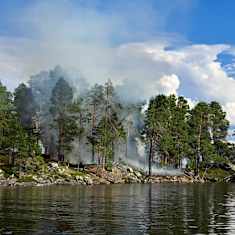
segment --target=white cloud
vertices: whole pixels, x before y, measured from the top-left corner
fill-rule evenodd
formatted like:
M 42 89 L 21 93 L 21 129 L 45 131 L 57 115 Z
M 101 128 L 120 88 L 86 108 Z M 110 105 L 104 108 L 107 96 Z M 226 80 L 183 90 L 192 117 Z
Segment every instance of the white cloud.
M 233 126 L 234 124 L 235 126 L 235 102 L 227 102 L 223 107 L 227 114 L 227 118 Z
M 230 45 L 192 45 L 169 50 L 165 49 L 170 45 L 165 42 L 156 40 L 155 42 L 136 43 L 124 45 L 119 48 L 119 54 L 122 54 L 121 61 L 125 61 L 125 65 L 122 70 L 123 76 L 129 74 L 129 76 L 125 84 L 127 88 L 126 95 L 128 95 L 129 87 L 135 87 L 133 95 L 137 97 L 140 93 L 142 97 L 149 97 L 159 93 L 163 93 L 167 94 L 172 93 L 177 93 L 188 97 L 190 107 L 194 107 L 197 102 L 201 100 L 211 101 L 216 100 L 222 104 L 227 113 L 227 117 L 231 124 L 235 126 L 235 81 L 223 68 L 218 60 L 218 55 L 229 49 Z
M 177 89 L 179 88 L 180 84 L 180 82 L 178 76 L 174 74 L 170 75 L 165 75 L 160 78 L 158 82 L 157 80 L 157 86 L 159 90 L 159 92 L 162 92 L 167 95 L 173 94 L 177 94 Z

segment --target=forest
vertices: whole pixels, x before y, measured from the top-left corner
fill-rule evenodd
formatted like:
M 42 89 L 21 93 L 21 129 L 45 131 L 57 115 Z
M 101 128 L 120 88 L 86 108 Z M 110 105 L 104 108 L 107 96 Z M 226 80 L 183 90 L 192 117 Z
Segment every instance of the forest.
M 215 101 L 209 102 L 200 101 L 191 109 L 186 98 L 174 95 L 157 94 L 148 101 L 128 102 L 118 95 L 118 90 L 109 79 L 105 84 L 96 84 L 90 87 L 77 89 L 76 85 L 69 79 L 54 70 L 30 77 L 28 83 L 21 83 L 13 92 L 9 92 L 5 86 L 0 83 L 0 156 L 7 156 L 10 165 L 16 167 L 27 158 L 40 156 L 61 162 L 69 162 L 75 164 L 83 163 L 96 164 L 106 168 L 111 167 L 114 161 L 137 161 L 141 164 L 148 166 L 148 174 L 151 174 L 152 166 L 179 168 L 186 167 L 198 174 L 199 169 L 213 163 L 224 163 L 228 161 L 233 161 L 234 151 L 234 145 L 227 141 L 229 125 L 226 115 L 219 103 Z M 187 166 L 183 166 L 183 159 L 187 159 Z

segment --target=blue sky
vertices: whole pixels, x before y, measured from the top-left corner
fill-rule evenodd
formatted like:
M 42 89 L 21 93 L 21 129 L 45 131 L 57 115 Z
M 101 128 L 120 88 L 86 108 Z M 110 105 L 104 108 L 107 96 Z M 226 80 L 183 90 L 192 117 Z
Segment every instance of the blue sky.
M 118 0 L 114 1 L 106 0 L 13 0 L 9 1 L 0 1 L 0 80 L 12 90 L 22 81 L 27 81 L 31 75 L 36 74 L 43 70 L 50 70 L 59 64 L 74 76 L 83 76 L 90 85 L 96 82 L 103 83 L 110 77 L 115 84 L 122 87 L 122 96 L 131 101 L 135 101 L 141 98 L 148 99 L 152 96 L 161 93 L 168 94 L 173 93 L 186 96 L 192 106 L 201 99 L 208 101 L 215 100 L 220 102 L 228 114 L 228 119 L 235 125 L 235 48 L 234 19 L 235 1 L 199 0 Z
M 202 0 L 198 1 L 195 1 L 190 12 L 185 18 L 180 20 L 181 22 L 178 26 L 174 21 L 176 17 L 172 17 L 167 30 L 171 31 L 175 30 L 180 33 L 185 35 L 188 39 L 194 43 L 210 43 L 208 44 L 222 43 L 235 44 L 235 37 L 233 33 L 234 23 L 235 2 L 231 0 L 227 1 L 207 0 Z M 185 20 L 185 24 L 181 23 Z
M 168 14 L 169 10 L 171 15 L 165 25 L 164 31 L 171 33 L 179 33 L 189 40 L 194 43 L 207 43 L 211 44 L 218 43 L 224 43 L 235 44 L 235 37 L 232 32 L 234 25 L 235 2 L 231 0 L 230 1 L 200 0 L 159 0 L 149 0 L 149 5 L 157 12 L 159 11 L 163 14 Z M 15 25 L 19 12 L 32 5 L 36 2 L 41 2 L 36 0 L 13 0 L 9 1 L 0 1 L 0 13 L 1 17 L 0 26 L 0 35 L 19 35 L 23 34 Z M 91 1 L 86 1 L 71 1 L 74 7 L 80 7 L 81 3 L 84 5 L 90 5 L 94 6 L 102 12 L 107 12 L 113 9 L 119 9 L 118 5 L 125 6 L 125 1 L 116 1 L 115 5 L 112 1 L 107 0 L 97 1 Z M 146 1 L 132 0 L 133 5 L 140 10 Z M 183 2 L 183 6 L 175 5 L 174 2 Z M 154 26 L 151 33 L 153 35 L 160 32 L 154 30 Z M 60 0 L 52 2 L 55 6 Z M 87 4 L 84 2 L 90 2 Z

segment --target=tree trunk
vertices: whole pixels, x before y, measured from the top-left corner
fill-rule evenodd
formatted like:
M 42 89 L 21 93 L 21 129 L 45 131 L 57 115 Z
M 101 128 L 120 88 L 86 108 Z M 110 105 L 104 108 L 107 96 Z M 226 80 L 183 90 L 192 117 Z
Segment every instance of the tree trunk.
M 95 161 L 95 146 L 93 142 L 92 144 L 92 163 L 96 162 Z
M 148 163 L 149 167 L 149 170 L 148 175 L 151 176 L 152 174 L 152 154 L 153 142 L 152 144 L 153 140 L 151 138 L 150 142 L 149 157 L 148 161 L 149 159 L 149 165 Z
M 199 161 L 201 153 L 201 140 L 202 124 L 202 113 L 201 115 L 199 129 L 197 144 L 197 153 L 195 159 L 195 175 L 196 177 L 199 173 Z
M 105 158 L 106 157 L 102 156 L 102 168 L 104 171 L 105 167 Z
M 94 137 L 94 134 L 96 122 L 96 105 L 94 102 L 93 106 L 92 121 L 92 137 Z M 96 162 L 95 161 L 95 145 L 96 144 L 92 143 L 92 163 Z
M 125 157 L 127 160 L 128 152 L 128 140 L 126 138 L 125 145 Z
M 14 166 L 15 162 L 15 160 L 14 151 L 10 151 L 9 156 L 9 164 L 10 166 Z M 13 149 L 14 149 L 14 148 L 13 147 Z
M 63 162 L 64 160 L 64 148 L 63 150 L 64 142 L 64 133 L 62 124 L 60 122 L 59 127 L 59 133 L 58 148 L 58 153 L 59 157 L 58 155 L 58 160 Z
M 78 163 L 81 162 L 81 143 L 82 139 L 81 132 L 78 137 Z M 82 118 L 82 114 L 80 111 L 79 116 L 79 122 L 80 128 L 83 128 Z
M 112 140 L 111 145 L 111 147 L 112 151 L 111 149 L 112 153 L 112 157 L 111 155 L 112 159 L 111 158 L 112 162 L 115 160 L 115 153 L 114 146 L 114 142 Z

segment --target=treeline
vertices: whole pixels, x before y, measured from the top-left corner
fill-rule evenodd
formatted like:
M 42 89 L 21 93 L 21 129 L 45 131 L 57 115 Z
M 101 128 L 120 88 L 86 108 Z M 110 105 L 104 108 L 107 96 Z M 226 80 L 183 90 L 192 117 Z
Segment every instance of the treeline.
M 20 84 L 12 95 L 1 83 L 0 88 L 0 113 L 1 117 L 0 122 L 1 131 L 0 136 L 0 149 L 2 153 L 7 154 L 12 158 L 15 154 L 19 157 L 35 156 L 40 153 L 40 150 L 44 149 L 45 154 L 64 162 L 64 156 L 70 152 L 75 144 L 79 146 L 81 140 L 85 135 L 87 144 L 91 145 L 92 162 L 97 162 L 105 166 L 112 163 L 116 144 L 120 141 L 125 141 L 126 134 L 118 113 L 121 108 L 121 104 L 115 101 L 115 95 L 113 85 L 109 80 L 104 86 L 96 85 L 87 92 L 85 101 L 80 97 L 75 97 L 73 90 L 65 79 L 59 78 L 52 90 L 49 102 L 44 104 L 40 108 L 40 103 L 37 103 L 33 94 L 32 89 L 24 84 Z
M 183 159 L 187 159 L 188 165 L 197 174 L 199 168 L 213 162 L 225 162 L 233 156 L 233 146 L 226 141 L 229 123 L 226 119 L 226 114 L 219 103 L 215 102 L 208 103 L 204 102 L 198 102 L 192 110 L 184 97 L 158 95 L 150 100 L 147 109 L 143 112 L 143 104 L 129 104 L 120 101 L 110 80 L 103 85 L 95 85 L 79 96 L 76 91 L 64 78 L 60 77 L 55 81 L 53 86 L 45 85 L 45 90 L 39 86 L 35 86 L 35 81 L 30 80 L 29 85 L 21 84 L 11 94 L 0 82 L 0 150 L 1 154 L 9 156 L 9 162 L 14 165 L 15 160 L 40 155 L 43 149 L 44 154 L 60 161 L 65 161 L 65 157 L 72 152 L 79 162 L 82 158 L 91 157 L 91 162 L 100 164 L 107 167 L 111 165 L 116 155 L 123 159 L 136 153 L 130 150 L 132 149 L 137 137 L 145 147 L 146 156 L 139 156 L 137 152 L 135 158 L 145 157 L 149 165 L 149 174 L 151 174 L 151 164 L 170 165 L 180 169 Z M 51 90 L 45 95 L 46 88 Z
M 198 173 L 199 165 L 202 167 L 209 163 L 218 162 L 224 162 L 231 158 L 233 149 L 226 139 L 228 133 L 229 123 L 226 118 L 226 114 L 219 103 L 214 101 L 210 103 L 202 102 L 197 103 L 193 109 L 190 109 L 187 100 L 183 97 L 176 97 L 173 95 L 167 96 L 159 95 L 150 100 L 148 108 L 145 114 L 145 123 L 144 134 L 145 140 L 148 146 L 149 164 L 150 166 L 155 154 L 159 156 L 161 162 L 174 164 L 180 168 L 183 158 L 187 158 L 189 160 L 190 168 L 194 169 L 196 174 Z M 151 172 L 151 166 L 149 170 Z

